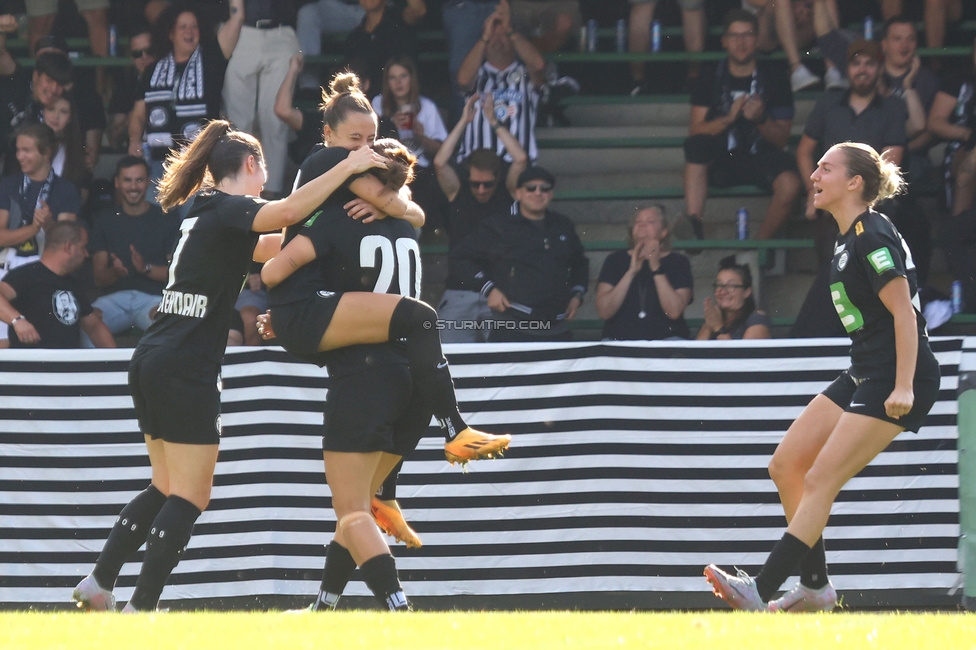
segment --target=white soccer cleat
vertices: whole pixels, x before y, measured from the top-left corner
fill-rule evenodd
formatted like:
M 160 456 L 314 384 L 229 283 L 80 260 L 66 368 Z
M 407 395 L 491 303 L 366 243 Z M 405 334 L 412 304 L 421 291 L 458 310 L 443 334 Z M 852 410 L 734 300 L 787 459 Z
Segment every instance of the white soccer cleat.
M 820 589 L 812 589 L 799 583 L 791 590 L 778 599 L 770 601 L 768 605 L 769 611 L 784 612 L 829 612 L 834 610 L 838 603 L 837 592 L 830 582 Z
M 76 603 L 77 607 L 91 611 L 115 611 L 116 601 L 114 594 L 110 591 L 102 589 L 95 579 L 92 575 L 87 575 L 75 588 L 72 594 L 72 598 Z
M 126 614 L 132 614 L 139 613 L 139 610 L 136 610 L 134 606 L 130 602 L 125 605 L 121 611 L 121 613 Z
M 711 586 L 715 595 L 723 599 L 734 609 L 748 611 L 767 611 L 767 605 L 759 595 L 755 580 L 742 570 L 737 570 L 737 575 L 733 576 L 729 574 L 712 564 L 707 566 L 704 570 L 704 575 Z

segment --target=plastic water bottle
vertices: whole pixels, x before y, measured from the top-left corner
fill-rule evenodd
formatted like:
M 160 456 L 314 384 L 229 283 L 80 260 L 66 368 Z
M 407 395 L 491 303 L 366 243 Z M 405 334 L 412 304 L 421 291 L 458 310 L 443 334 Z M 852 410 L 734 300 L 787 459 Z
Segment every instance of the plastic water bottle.
M 591 19 L 587 22 L 586 29 L 586 45 L 587 52 L 594 53 L 597 51 L 597 30 L 598 26 L 596 20 Z
M 661 48 L 661 25 L 659 20 L 654 20 L 652 23 L 652 31 L 651 46 L 652 52 L 660 52 Z
M 951 294 L 952 310 L 953 314 L 961 313 L 963 308 L 963 289 L 961 281 L 957 280 L 951 284 Z
M 870 14 L 864 18 L 864 40 L 873 40 L 874 36 L 874 27 L 873 18 Z
M 736 213 L 737 233 L 738 240 L 748 240 L 748 220 L 749 214 L 747 209 L 741 206 Z
M 626 52 L 627 46 L 627 27 L 625 19 L 619 19 L 616 24 L 615 34 L 616 40 L 616 50 L 618 53 L 622 53 Z
M 587 25 L 580 26 L 579 45 L 579 52 L 585 52 L 587 48 Z
M 117 41 L 117 29 L 114 24 L 109 26 L 109 56 L 114 57 L 118 56 Z

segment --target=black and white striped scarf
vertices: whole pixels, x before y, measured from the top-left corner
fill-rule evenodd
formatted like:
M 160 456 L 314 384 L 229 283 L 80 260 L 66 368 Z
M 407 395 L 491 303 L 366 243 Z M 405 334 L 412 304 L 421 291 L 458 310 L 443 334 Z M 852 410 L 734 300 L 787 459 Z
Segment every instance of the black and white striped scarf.
M 191 55 L 181 75 L 177 77 L 178 67 L 172 52 L 157 63 L 150 79 L 150 90 L 145 94 L 147 123 L 146 128 L 148 144 L 154 148 L 173 148 L 174 139 L 193 140 L 201 128 L 207 113 L 202 49 L 198 46 Z

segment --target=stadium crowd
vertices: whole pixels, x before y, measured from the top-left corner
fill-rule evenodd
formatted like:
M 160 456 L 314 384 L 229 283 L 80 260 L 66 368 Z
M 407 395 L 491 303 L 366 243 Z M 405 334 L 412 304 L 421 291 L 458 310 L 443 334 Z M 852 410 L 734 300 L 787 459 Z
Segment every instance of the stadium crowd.
M 753 184 L 770 197 L 756 239 L 780 237 L 792 222 L 808 219 L 826 265 L 837 226 L 813 205 L 811 175 L 820 156 L 832 145 L 849 140 L 868 143 L 903 168 L 910 189 L 880 206 L 906 238 L 924 299 L 945 297 L 926 286 L 934 247 L 941 248 L 953 278 L 961 282 L 963 311 L 976 312 L 976 43 L 966 59 L 919 55 L 919 48 L 971 43 L 972 32 L 950 28 L 975 13 L 958 0 L 706 0 L 593 2 L 589 0 L 223 0 L 79 0 L 72 2 L 0 0 L 0 274 L 39 261 L 56 223 L 76 220 L 86 230 L 83 259 L 72 275 L 73 319 L 91 311 L 111 333 L 130 345 L 152 320 L 168 276 L 169 256 L 190 203 L 165 214 L 154 201 L 165 157 L 194 139 L 208 120 L 222 117 L 261 140 L 268 168 L 267 200 L 287 196 L 298 167 L 323 134 L 319 87 L 339 67 L 357 71 L 381 121 L 377 137 L 399 138 L 418 159 L 412 196 L 428 215 L 421 241 L 447 244 L 447 276 L 439 304 L 443 341 L 568 339 L 591 282 L 589 264 L 574 221 L 558 213 L 557 176 L 538 165 L 537 123 L 566 124 L 559 101 L 581 85 L 558 71 L 551 54 L 588 48 L 592 21 L 620 20 L 617 49 L 639 54 L 661 46 L 657 20 L 683 27 L 683 91 L 690 93 L 690 125 L 684 145 L 684 215 L 669 215 L 662 204 L 640 204 L 625 215 L 627 244 L 606 258 L 596 277 L 594 303 L 608 339 L 693 338 L 684 312 L 695 300 L 689 253 L 672 247 L 673 240 L 707 239 L 706 197 L 717 188 Z M 762 269 L 722 260 L 697 339 L 770 337 L 770 320 L 756 305 L 754 275 Z M 239 298 L 230 344 L 262 345 L 254 319 L 267 308 L 267 294 L 256 264 Z M 585 94 L 642 95 L 665 87 L 654 65 L 631 59 L 621 84 L 581 77 Z M 797 318 L 794 335 L 840 334 L 822 271 Z M 791 138 L 798 91 L 821 92 L 797 142 Z M 443 30 L 447 69 L 421 63 L 432 42 L 419 30 Z M 20 345 L 25 316 L 0 308 L 0 321 L 16 323 L 4 345 Z M 105 343 L 102 330 L 83 327 L 78 346 Z M 101 59 L 81 66 L 77 51 Z M 14 285 L 0 280 L 0 295 L 7 296 Z M 497 323 L 490 331 L 464 324 Z M 43 335 L 37 345 L 57 344 Z M 524 329 L 528 320 L 546 327 Z

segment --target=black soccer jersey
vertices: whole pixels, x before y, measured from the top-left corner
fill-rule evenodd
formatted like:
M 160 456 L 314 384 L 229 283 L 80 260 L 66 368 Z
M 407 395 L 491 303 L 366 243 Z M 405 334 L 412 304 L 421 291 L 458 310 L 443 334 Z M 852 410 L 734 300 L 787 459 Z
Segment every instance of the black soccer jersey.
M 71 276 L 59 276 L 38 260 L 12 270 L 2 279 L 16 291 L 17 296 L 11 303 L 36 329 L 42 340 L 35 347 L 54 349 L 79 348 L 81 344 L 81 319 L 91 314 L 93 310 L 80 284 Z M 15 348 L 27 347 L 19 341 L 15 329 L 9 327 L 10 347 Z
M 188 345 L 198 349 L 207 360 L 219 362 L 224 350 L 235 302 L 243 286 L 259 235 L 251 230 L 255 215 L 265 202 L 256 197 L 228 195 L 218 191 L 198 195 L 190 212 L 181 224 L 179 237 L 173 251 L 168 280 L 155 320 L 140 341 L 140 345 L 160 345 L 172 348 Z
M 858 217 L 847 232 L 837 236 L 830 274 L 830 289 L 833 302 L 841 322 L 852 339 L 851 354 L 852 362 L 851 373 L 855 378 L 887 379 L 894 380 L 896 364 L 894 319 L 877 294 L 888 282 L 898 277 L 904 277 L 908 280 L 911 299 L 915 309 L 919 335 L 919 355 L 931 353 L 928 348 L 925 322 L 921 313 L 915 266 L 908 248 L 901 236 L 885 215 L 869 210 Z

